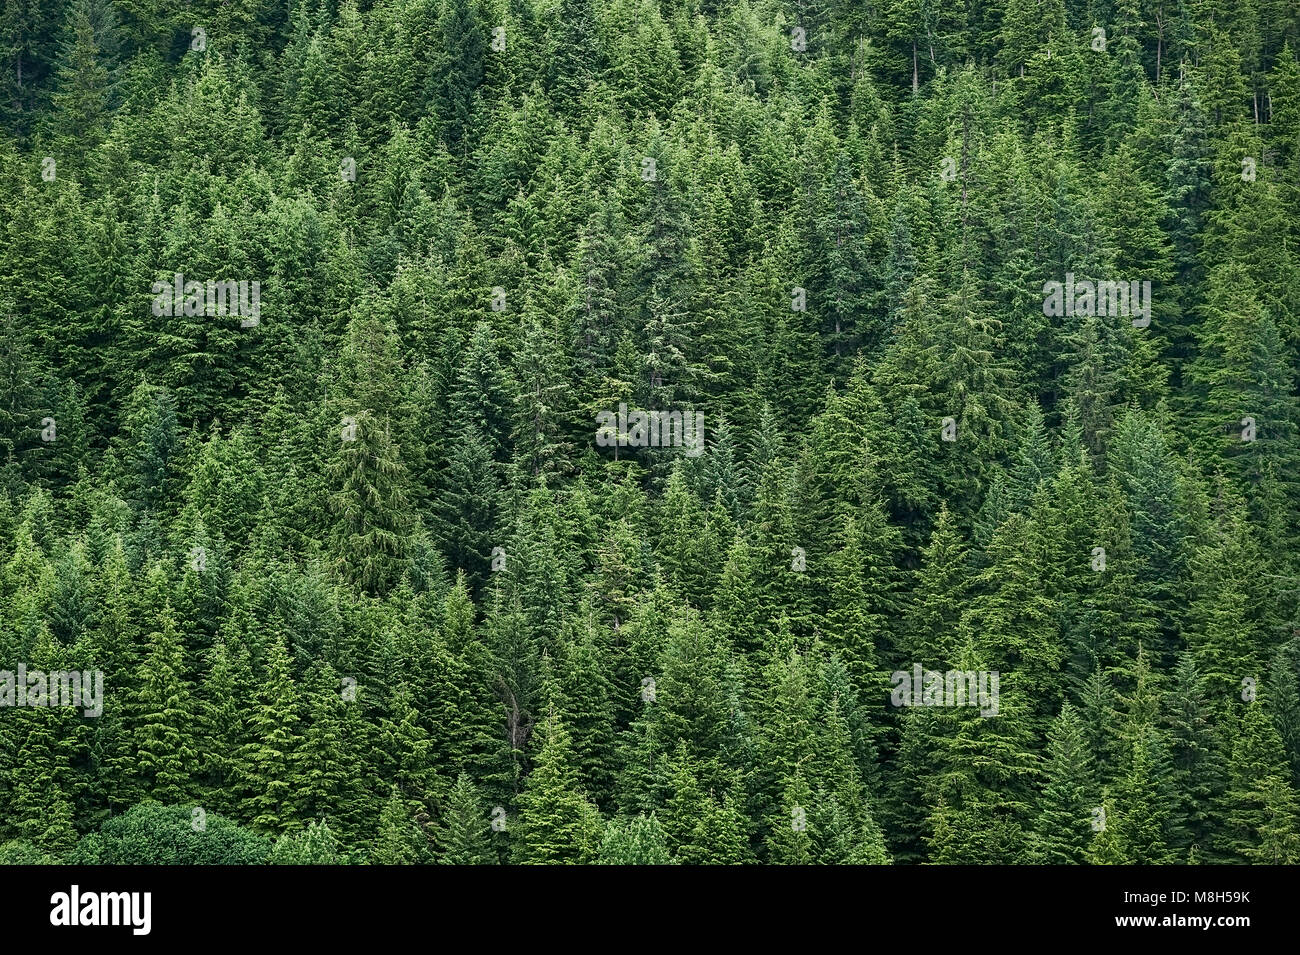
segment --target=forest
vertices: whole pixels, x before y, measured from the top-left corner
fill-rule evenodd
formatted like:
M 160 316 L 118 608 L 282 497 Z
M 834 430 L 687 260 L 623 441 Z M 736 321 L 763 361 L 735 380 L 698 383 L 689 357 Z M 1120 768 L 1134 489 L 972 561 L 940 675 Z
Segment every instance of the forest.
M 1300 4 L 1286 0 L 0 0 L 0 862 L 8 864 L 1299 864 L 1300 839 Z

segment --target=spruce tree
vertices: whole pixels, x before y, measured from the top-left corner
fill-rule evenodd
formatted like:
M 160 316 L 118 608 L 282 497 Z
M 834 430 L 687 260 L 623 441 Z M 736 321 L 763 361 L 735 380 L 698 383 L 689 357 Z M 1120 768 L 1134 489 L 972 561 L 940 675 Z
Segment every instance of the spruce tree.
M 498 861 L 491 845 L 490 824 L 486 805 L 470 777 L 462 772 L 457 778 L 448 797 L 443 823 L 437 834 L 440 863 L 450 865 L 477 865 L 494 864 Z
M 595 860 L 599 849 L 602 825 L 598 811 L 581 790 L 575 769 L 571 738 L 568 730 L 553 710 L 547 714 L 539 729 L 540 740 L 535 767 L 526 779 L 518 800 L 520 819 L 511 836 L 513 860 L 519 864 L 587 864 Z

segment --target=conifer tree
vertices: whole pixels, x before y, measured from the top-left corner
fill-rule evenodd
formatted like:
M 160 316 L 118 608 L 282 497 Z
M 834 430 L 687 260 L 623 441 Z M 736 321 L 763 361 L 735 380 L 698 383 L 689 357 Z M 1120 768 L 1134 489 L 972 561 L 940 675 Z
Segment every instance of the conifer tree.
M 408 494 L 405 471 L 399 449 L 386 426 L 366 411 L 343 424 L 343 440 L 331 463 L 331 477 L 336 489 L 331 503 L 338 520 L 332 544 L 340 570 L 346 577 L 368 593 L 383 593 L 395 585 L 405 569 L 407 539 L 402 520 Z
M 473 782 L 467 774 L 461 772 L 450 792 L 442 826 L 438 833 L 439 861 L 444 865 L 475 865 L 494 864 L 497 860 L 490 841 L 490 824 L 486 808 Z
M 299 694 L 290 673 L 287 648 L 277 639 L 267 648 L 264 678 L 257 692 L 257 703 L 248 720 L 247 739 L 236 756 L 234 775 L 242 795 L 241 814 L 257 829 L 272 833 L 285 833 L 295 824 L 299 785 L 293 769 L 301 743 L 300 731 Z
M 605 865 L 672 865 L 673 860 L 668 851 L 664 834 L 653 814 L 648 817 L 641 815 L 633 817 L 615 818 L 606 825 L 604 840 L 600 849 L 598 863 Z
M 1239 718 L 1228 766 L 1228 786 L 1221 803 L 1223 816 L 1221 852 L 1233 859 L 1262 864 L 1294 864 L 1300 853 L 1295 792 L 1287 784 L 1288 770 L 1280 740 L 1259 699 L 1246 705 Z
M 1066 702 L 1049 732 L 1043 791 L 1035 831 L 1035 856 L 1046 864 L 1079 864 L 1084 862 L 1092 834 L 1089 828 L 1094 818 L 1092 811 L 1095 797 L 1090 791 L 1090 775 L 1087 770 L 1088 755 L 1079 716 L 1072 704 Z
M 160 615 L 161 629 L 149 635 L 150 649 L 136 676 L 138 691 L 128 718 L 132 730 L 134 759 L 141 794 L 164 803 L 179 803 L 188 796 L 198 759 L 194 747 L 193 702 L 186 684 L 182 651 L 169 606 L 164 606 Z
M 599 849 L 602 825 L 598 811 L 581 790 L 575 769 L 571 738 L 568 730 L 555 712 L 550 711 L 540 726 L 536 765 L 525 781 L 519 800 L 520 819 L 511 836 L 513 860 L 520 864 L 587 864 L 595 860 Z

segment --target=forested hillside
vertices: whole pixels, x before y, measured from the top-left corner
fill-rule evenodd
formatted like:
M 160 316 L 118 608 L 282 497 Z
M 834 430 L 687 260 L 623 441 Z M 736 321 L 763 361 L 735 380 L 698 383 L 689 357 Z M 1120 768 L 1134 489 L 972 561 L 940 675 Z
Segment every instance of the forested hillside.
M 0 672 L 0 861 L 474 863 L 1300 863 L 1300 8 L 1294 0 L 136 0 L 0 0 Z M 52 704 L 24 673 L 102 672 L 102 708 Z

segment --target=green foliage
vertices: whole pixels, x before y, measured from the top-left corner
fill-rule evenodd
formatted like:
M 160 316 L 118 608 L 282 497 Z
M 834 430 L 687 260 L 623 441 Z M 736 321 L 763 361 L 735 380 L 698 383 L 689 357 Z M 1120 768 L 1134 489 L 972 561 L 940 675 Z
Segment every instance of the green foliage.
M 604 840 L 599 852 L 598 863 L 604 865 L 668 865 L 674 862 L 667 848 L 664 832 L 653 814 L 647 818 L 643 815 L 616 818 L 606 825 Z
M 215 813 L 208 813 L 190 806 L 168 806 L 151 802 L 145 802 L 106 822 L 98 831 L 83 838 L 68 860 L 77 864 L 126 865 L 234 865 L 261 864 L 268 861 L 272 847 L 266 839 Z
M 332 865 L 351 864 L 353 860 L 344 850 L 337 837 L 325 822 L 312 821 L 307 827 L 296 832 L 286 833 L 277 840 L 272 848 L 267 863 L 275 865 Z
M 1293 4 L 902 0 L 775 3 L 668 0 L 241 0 L 203 5 L 203 45 L 188 10 L 152 0 L 4 0 L 0 24 L 0 861 L 555 864 L 1295 863 L 1300 857 L 1300 258 L 1300 21 Z M 103 672 L 104 708 L 18 704 L 16 667 Z M 958 701 L 890 700 L 915 669 L 999 676 L 996 713 Z M 1047 308 L 1051 285 L 1068 277 L 1144 290 L 1127 315 L 1111 297 Z M 622 438 L 641 436 L 638 411 L 705 425 L 694 447 L 680 430 L 610 446 L 596 424 L 614 415 Z M 219 305 L 230 281 L 257 289 L 257 316 Z M 207 812 L 207 831 L 192 829 L 184 805 Z

